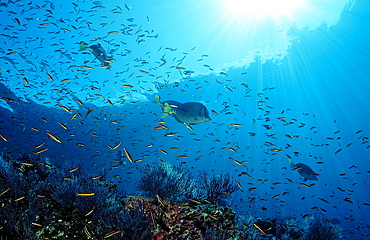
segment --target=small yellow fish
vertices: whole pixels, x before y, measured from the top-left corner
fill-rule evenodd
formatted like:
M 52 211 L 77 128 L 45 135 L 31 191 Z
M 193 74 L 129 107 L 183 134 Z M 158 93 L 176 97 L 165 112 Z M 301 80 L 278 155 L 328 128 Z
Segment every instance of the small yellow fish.
M 94 196 L 95 194 L 96 193 L 91 193 L 85 192 L 87 193 L 76 193 L 76 196 Z
M 55 141 L 59 143 L 62 143 L 60 139 L 54 135 L 48 132 L 46 132 L 46 136 L 47 135 L 53 139 Z
M 2 135 L 0 133 L 0 138 L 5 141 L 8 141 L 7 138 L 6 138 Z
M 114 231 L 106 234 L 104 237 L 104 239 L 108 238 L 116 234 L 118 234 L 122 232 L 118 230 L 119 231 Z
M 119 142 L 114 146 L 113 147 L 109 145 L 107 145 L 109 148 L 113 150 L 118 148 L 122 143 L 122 141 Z
M 133 162 L 132 158 L 128 151 L 125 149 L 123 149 L 125 153 L 126 156 L 130 162 Z

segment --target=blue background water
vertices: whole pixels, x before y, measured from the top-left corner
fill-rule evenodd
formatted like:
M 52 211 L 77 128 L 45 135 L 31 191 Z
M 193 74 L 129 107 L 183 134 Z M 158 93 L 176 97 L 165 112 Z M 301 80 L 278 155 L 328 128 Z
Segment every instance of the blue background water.
M 13 102 L 1 100 L 0 134 L 9 140 L 0 142 L 2 153 L 29 154 L 36 150 L 34 146 L 43 142 L 49 150 L 40 154 L 51 159 L 51 163 L 75 165 L 79 161 L 87 166 L 95 165 L 91 170 L 106 169 L 119 165 L 116 154 L 123 148 L 127 149 L 135 160 L 142 161 L 121 166 L 110 171 L 113 180 L 125 185 L 126 190 L 134 194 L 133 186 L 138 177 L 137 166 L 163 158 L 174 164 L 186 162 L 189 171 L 206 170 L 216 174 L 228 172 L 243 186 L 230 203 L 239 214 L 251 214 L 258 217 L 301 215 L 322 212 L 326 218 L 340 220 L 347 239 L 361 239 L 369 235 L 369 212 L 370 195 L 367 184 L 370 179 L 369 157 L 370 145 L 367 138 L 370 133 L 368 104 L 370 100 L 368 81 L 369 40 L 369 3 L 360 0 L 353 3 L 353 7 L 342 12 L 339 21 L 331 26 L 324 23 L 316 28 L 291 26 L 288 33 L 292 38 L 284 52 L 268 54 L 248 47 L 247 38 L 255 38 L 269 30 L 266 23 L 257 22 L 244 27 L 227 21 L 221 2 L 164 1 L 154 4 L 146 1 L 135 3 L 119 3 L 65 2 L 51 4 L 47 1 L 7 3 L 8 7 L 1 6 L 1 51 L 0 56 L 1 86 L 0 97 L 11 98 Z M 212 121 L 193 126 L 193 132 L 170 117 L 164 118 L 169 129 L 154 130 L 161 115 L 160 107 L 152 103 L 155 93 L 165 100 L 199 101 L 219 114 L 210 113 Z M 100 43 L 113 58 L 112 68 L 105 69 L 90 55 L 85 55 L 78 51 L 80 40 L 89 44 Z M 304 162 L 320 175 L 313 187 L 303 187 L 300 175 L 289 168 L 288 154 L 295 163 Z M 58 144 L 46 135 L 49 130 L 63 142 Z M 240 60 L 252 50 L 254 58 L 248 62 Z M 69 119 L 77 110 L 82 114 L 83 118 Z M 120 141 L 122 146 L 115 150 L 108 149 L 107 145 L 113 146 Z M 176 65 L 193 72 L 189 77 Z M 248 161 L 240 167 L 231 160 Z M 248 172 L 253 178 L 237 175 L 244 171 Z M 265 46 L 276 44 L 279 40 L 271 39 Z M 58 106 L 64 106 L 75 111 L 67 112 Z M 173 137 L 163 136 L 170 132 L 178 133 Z M 243 127 L 234 127 L 229 123 L 240 123 Z M 69 129 L 63 129 L 58 123 L 66 124 Z M 75 98 L 82 101 L 84 105 L 80 107 Z M 285 192 L 289 193 L 276 198 L 272 197 Z M 94 67 L 90 71 L 80 66 Z M 28 78 L 29 84 L 22 81 L 23 77 Z M 20 26 L 15 22 L 14 18 L 20 19 Z M 47 73 L 53 77 L 53 81 L 48 80 Z M 229 151 L 227 147 L 235 148 L 236 152 Z M 85 117 L 89 109 L 95 110 Z M 274 147 L 283 151 L 273 152 Z M 121 85 L 133 85 L 127 89 Z M 184 154 L 189 158 L 178 158 Z M 346 202 L 349 197 L 353 204 Z M 250 132 L 258 134 L 251 137 Z M 169 153 L 163 154 L 160 149 Z

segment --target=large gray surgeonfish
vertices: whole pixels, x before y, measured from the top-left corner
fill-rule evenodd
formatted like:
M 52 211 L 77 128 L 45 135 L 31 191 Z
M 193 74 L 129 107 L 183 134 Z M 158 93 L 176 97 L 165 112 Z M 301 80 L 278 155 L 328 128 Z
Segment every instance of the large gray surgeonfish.
M 108 64 L 112 62 L 111 60 L 112 58 L 107 56 L 106 52 L 103 47 L 99 44 L 87 46 L 87 44 L 83 42 L 81 42 L 79 51 L 89 50 L 95 57 L 97 59 L 101 62 L 103 66 L 107 67 L 111 66 Z
M 294 164 L 292 160 L 290 159 L 289 158 L 290 167 L 293 169 L 297 169 L 299 174 L 304 178 L 303 181 L 312 180 L 318 180 L 317 177 L 320 174 L 315 173 L 308 165 L 301 163 Z
M 185 124 L 186 126 L 199 124 L 211 120 L 208 110 L 203 104 L 196 102 L 190 102 L 182 103 L 172 100 L 165 101 L 161 102 L 160 98 L 157 94 L 153 102 L 154 103 L 161 105 L 162 110 L 162 118 L 169 116 L 173 116 L 177 121 L 177 122 Z

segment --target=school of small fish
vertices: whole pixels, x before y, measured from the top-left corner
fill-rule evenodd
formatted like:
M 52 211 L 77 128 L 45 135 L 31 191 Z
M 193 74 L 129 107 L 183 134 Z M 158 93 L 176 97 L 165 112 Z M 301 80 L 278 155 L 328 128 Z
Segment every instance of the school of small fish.
M 349 165 L 346 172 L 338 172 L 336 177 L 349 183 L 330 187 L 331 195 L 327 198 L 322 197 L 322 192 L 310 191 L 322 183 L 325 173 L 321 169 L 328 169 L 354 145 L 370 150 L 369 137 L 361 130 L 351 133 L 352 141 L 340 137 L 344 130 L 329 132 L 312 123 L 318 122 L 314 113 L 302 113 L 295 109 L 274 106 L 269 96 L 270 92 L 277 91 L 272 85 L 253 90 L 250 74 L 244 70 L 232 75 L 226 71 L 215 71 L 209 64 L 202 64 L 209 73 L 208 77 L 200 77 L 186 65 L 186 59 L 195 48 L 181 54 L 176 47 L 161 46 L 153 51 L 147 48 L 160 37 L 153 30 L 149 30 L 149 15 L 137 20 L 129 14 L 134 10 L 128 3 L 122 3 L 109 10 L 99 1 L 74 1 L 63 4 L 52 1 L 45 1 L 41 4 L 25 1 L 1 4 L 0 11 L 9 21 L 0 23 L 0 60 L 1 82 L 18 93 L 16 97 L 5 91 L 0 92 L 0 98 L 10 106 L 21 106 L 29 99 L 41 105 L 56 109 L 57 115 L 12 116 L 7 119 L 0 119 L 0 146 L 38 156 L 72 151 L 76 159 L 89 159 L 90 165 L 109 155 L 111 159 L 109 171 L 118 172 L 115 177 L 128 184 L 134 182 L 139 164 L 161 158 L 188 164 L 190 170 L 197 169 L 198 161 L 204 161 L 212 167 L 217 169 L 217 163 L 228 163 L 230 172 L 234 172 L 240 192 L 239 207 L 251 212 L 259 210 L 274 211 L 272 206 L 283 207 L 292 203 L 285 196 L 289 195 L 293 186 L 305 195 L 297 200 L 315 199 L 317 204 L 310 207 L 311 213 L 299 213 L 303 219 L 311 216 L 314 211 L 327 212 L 340 208 L 356 209 L 370 206 L 370 200 L 355 199 L 351 196 L 357 183 L 353 178 L 360 174 L 369 176 L 370 168 L 359 170 L 356 165 Z M 75 196 L 84 197 L 94 196 L 93 192 L 80 192 Z M 320 156 L 321 151 L 329 152 L 333 159 L 325 159 Z M 272 164 L 279 178 L 269 178 Z M 208 55 L 203 53 L 197 62 L 206 62 Z M 115 231 L 107 234 L 106 239 L 121 232 Z M 359 230 L 347 229 L 350 234 L 359 234 Z M 7 10 L 7 5 L 12 5 L 17 11 Z M 140 100 L 140 96 L 148 96 L 149 101 Z M 122 163 L 121 158 L 127 159 L 128 165 Z M 3 128 L 11 125 L 15 131 Z M 116 170 L 122 165 L 126 167 L 121 171 Z M 369 228 L 369 226 L 358 226 L 358 229 Z M 8 191 L 5 187 L 0 196 Z M 345 220 L 353 219 L 350 214 Z M 96 76 L 107 76 L 102 79 Z M 26 167 L 28 163 L 20 163 Z

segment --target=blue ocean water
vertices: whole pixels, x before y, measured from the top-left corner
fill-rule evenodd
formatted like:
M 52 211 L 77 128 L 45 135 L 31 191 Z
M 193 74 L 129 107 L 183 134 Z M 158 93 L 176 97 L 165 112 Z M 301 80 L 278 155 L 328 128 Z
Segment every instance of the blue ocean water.
M 156 3 L 149 1 L 132 2 L 110 1 L 2 1 L 0 7 L 1 20 L 0 47 L 0 135 L 0 149 L 2 153 L 36 156 L 49 159 L 55 165 L 84 165 L 92 171 L 108 170 L 112 180 L 123 185 L 126 191 L 135 195 L 134 186 L 139 177 L 138 167 L 164 159 L 175 165 L 183 162 L 194 175 L 200 169 L 214 174 L 229 173 L 242 187 L 228 203 L 238 214 L 266 218 L 321 213 L 327 219 L 340 220 L 344 239 L 369 239 L 370 195 L 367 184 L 370 179 L 369 157 L 370 145 L 368 138 L 370 132 L 368 104 L 370 100 L 368 81 L 369 39 L 369 4 L 366 0 L 317 2 L 302 1 L 298 8 L 280 12 L 262 12 L 260 7 L 238 16 L 224 1 L 204 1 L 163 1 Z M 151 103 L 158 94 L 162 100 L 175 100 L 181 102 L 200 102 L 206 106 L 212 120 L 192 126 L 193 131 L 170 116 L 161 119 L 162 111 L 158 104 Z M 79 51 L 81 41 L 88 45 L 101 44 L 107 54 L 110 67 L 105 67 L 88 51 Z M 309 180 L 304 182 L 298 172 L 291 169 L 289 159 L 296 163 L 308 164 L 318 175 L 318 181 Z M 117 153 L 127 149 L 134 161 L 117 162 Z M 53 134 L 60 142 L 53 140 L 47 133 Z M 161 120 L 165 128 L 157 129 Z M 252 6 L 238 3 L 240 8 Z M 115 150 L 111 148 L 122 142 Z

